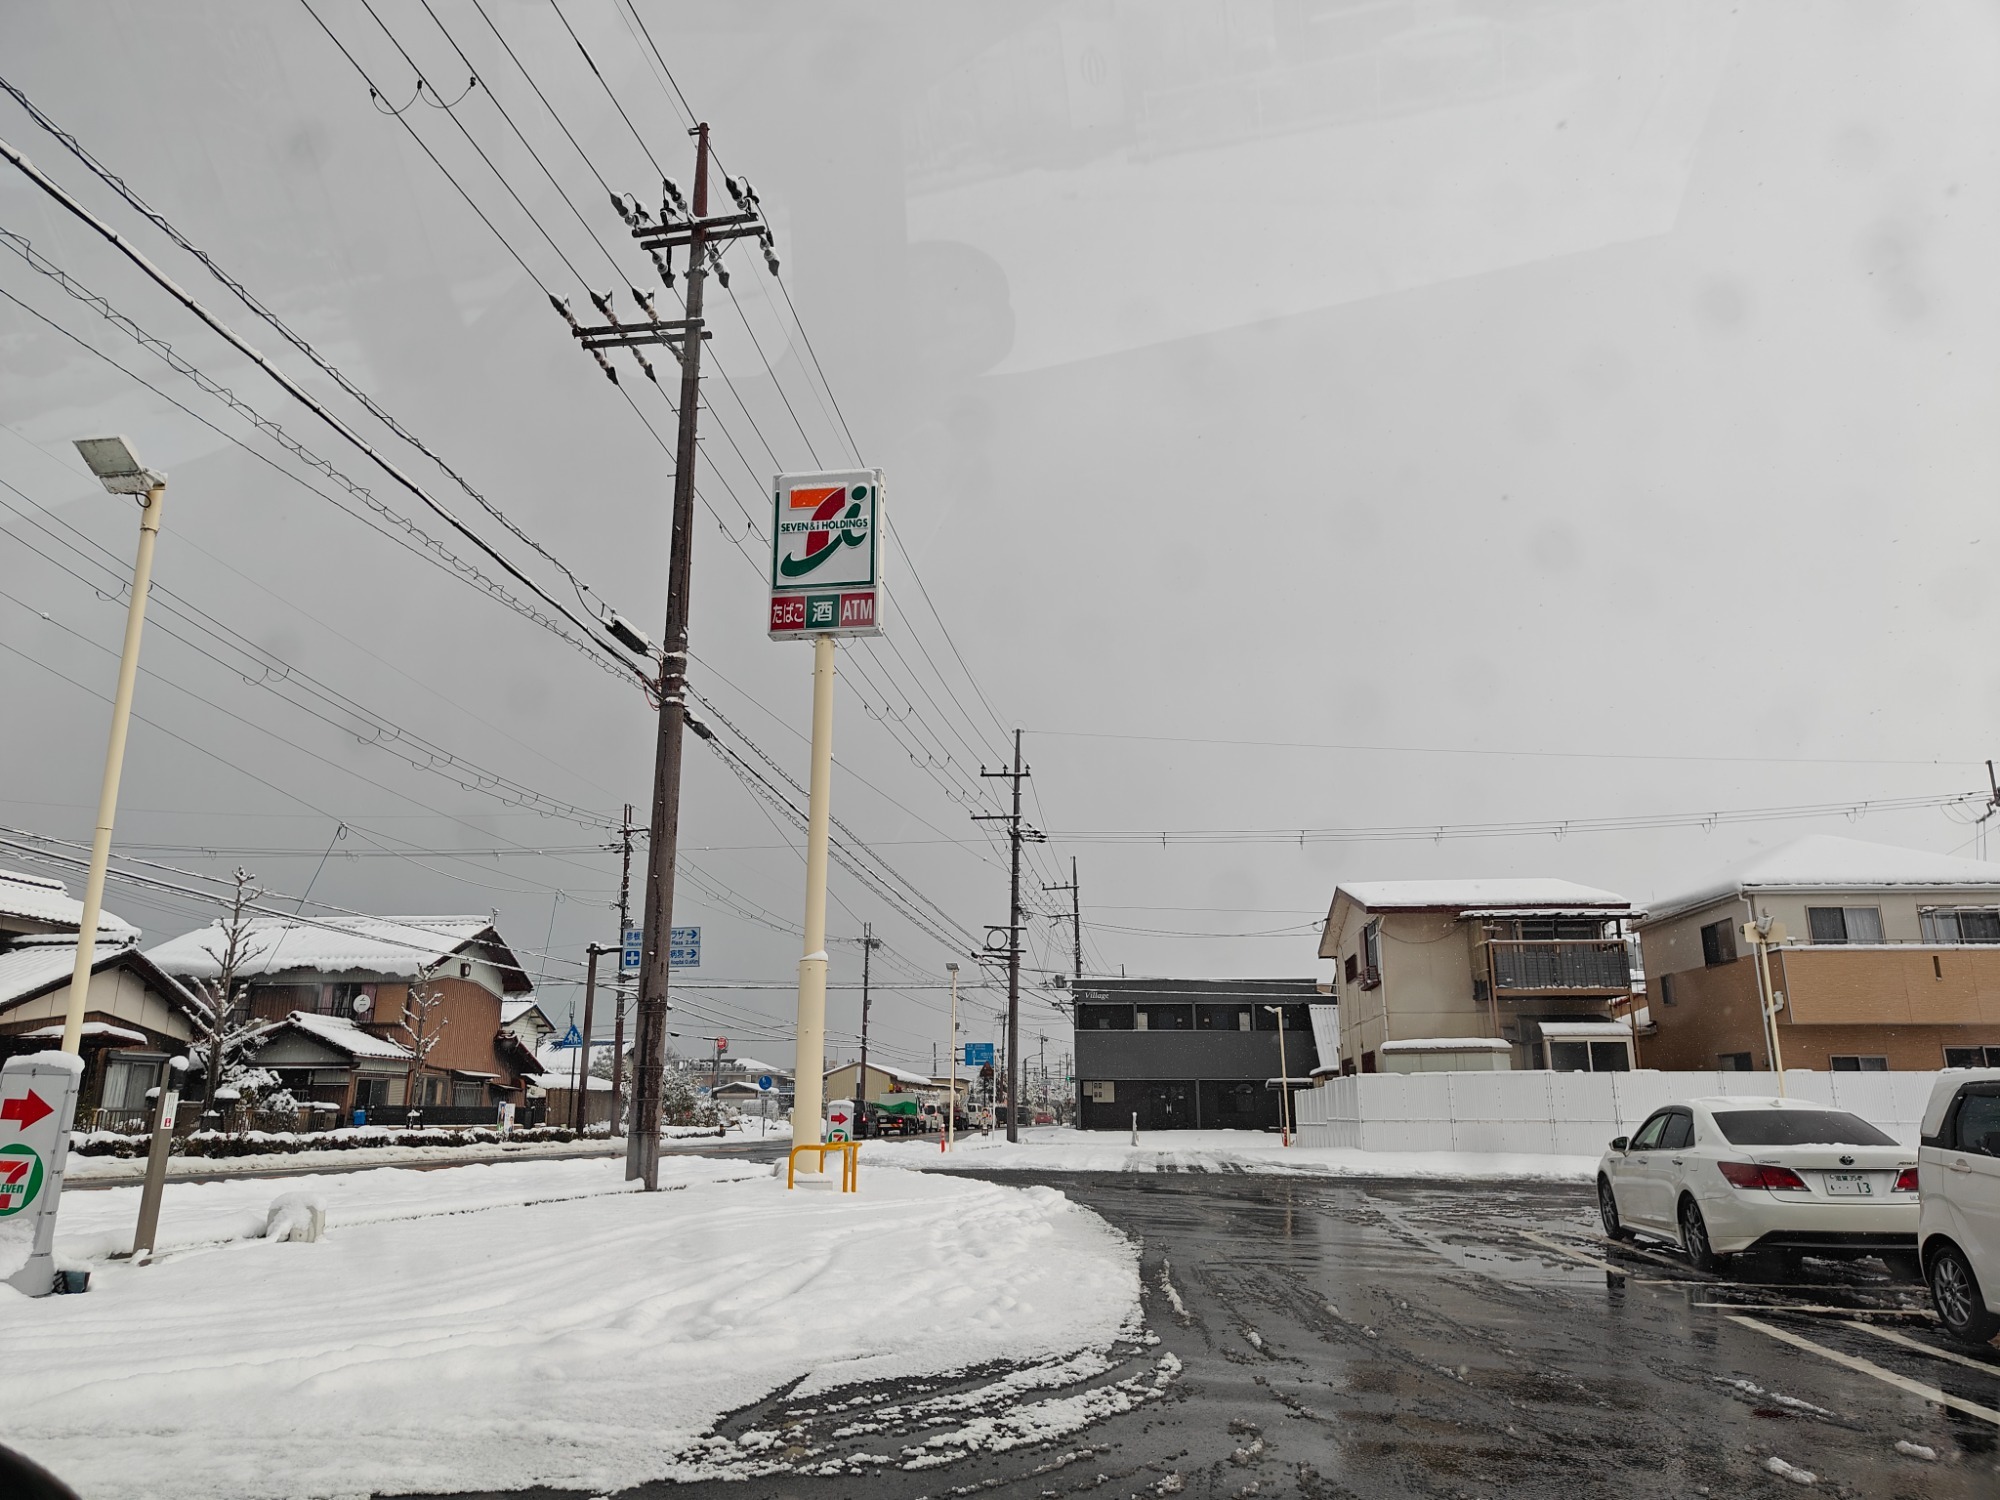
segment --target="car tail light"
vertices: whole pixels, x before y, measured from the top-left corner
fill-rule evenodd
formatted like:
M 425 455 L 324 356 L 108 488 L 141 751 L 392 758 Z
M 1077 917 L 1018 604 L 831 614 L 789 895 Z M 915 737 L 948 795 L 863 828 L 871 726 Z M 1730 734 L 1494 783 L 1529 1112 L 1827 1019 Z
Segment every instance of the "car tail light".
M 1725 1178 L 1735 1187 L 1761 1189 L 1773 1191 L 1806 1191 L 1808 1187 L 1795 1171 L 1781 1166 L 1726 1162 L 1717 1164 Z
M 1919 1191 L 1919 1170 L 1913 1166 L 1901 1169 L 1892 1191 L 1914 1193 Z

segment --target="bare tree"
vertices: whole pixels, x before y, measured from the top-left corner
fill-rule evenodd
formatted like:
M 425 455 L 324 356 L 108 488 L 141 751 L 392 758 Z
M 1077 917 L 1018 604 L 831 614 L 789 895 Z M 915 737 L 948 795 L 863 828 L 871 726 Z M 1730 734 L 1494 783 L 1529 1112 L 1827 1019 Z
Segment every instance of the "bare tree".
M 415 1107 L 417 1083 L 428 1057 L 439 1041 L 449 1020 L 442 1012 L 447 993 L 434 982 L 442 961 L 435 961 L 418 969 L 408 988 L 399 1028 L 403 1032 L 412 1057 L 406 1088 L 406 1102 Z
M 235 871 L 233 888 L 224 917 L 218 920 L 219 938 L 202 949 L 218 966 L 218 974 L 201 982 L 200 988 L 211 1009 L 210 1032 L 204 1071 L 203 1113 L 207 1114 L 228 1063 L 242 1052 L 244 1044 L 256 1029 L 246 1015 L 245 986 L 238 986 L 236 974 L 267 951 L 267 945 L 254 940 L 252 908 L 266 893 L 240 865 Z

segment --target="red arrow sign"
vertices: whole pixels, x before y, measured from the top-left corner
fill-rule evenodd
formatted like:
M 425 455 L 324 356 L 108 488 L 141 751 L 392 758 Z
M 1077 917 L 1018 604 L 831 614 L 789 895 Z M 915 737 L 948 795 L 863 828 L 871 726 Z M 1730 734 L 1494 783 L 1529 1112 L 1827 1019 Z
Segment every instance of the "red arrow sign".
M 0 1103 L 0 1121 L 14 1120 L 19 1128 L 25 1130 L 54 1111 L 31 1088 L 25 1097 L 6 1100 Z
M 843 1112 L 832 1113 L 830 1117 L 831 1122 L 836 1125 L 840 1125 L 846 1123 L 849 1117 Z

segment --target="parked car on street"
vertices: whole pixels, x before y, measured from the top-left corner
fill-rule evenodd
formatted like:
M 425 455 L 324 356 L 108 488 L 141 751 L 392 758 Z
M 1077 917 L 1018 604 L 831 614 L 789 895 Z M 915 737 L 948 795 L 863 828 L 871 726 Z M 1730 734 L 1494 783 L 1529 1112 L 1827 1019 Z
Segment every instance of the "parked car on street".
M 1617 1137 L 1600 1161 L 1596 1184 L 1604 1230 L 1615 1240 L 1646 1234 L 1677 1242 L 1697 1268 L 1713 1273 L 1739 1252 L 1883 1257 L 1895 1269 L 1916 1273 L 1918 1205 L 1916 1153 L 1854 1114 L 1807 1101 L 1757 1097 L 1691 1099 L 1656 1110 L 1631 1137 Z
M 1920 1209 L 1918 1233 L 1921 1264 L 1938 1319 L 1952 1335 L 1968 1342 L 1986 1344 L 2000 1333 L 2000 1069 L 1948 1070 L 1937 1079 L 1923 1118 L 1919 1155 Z

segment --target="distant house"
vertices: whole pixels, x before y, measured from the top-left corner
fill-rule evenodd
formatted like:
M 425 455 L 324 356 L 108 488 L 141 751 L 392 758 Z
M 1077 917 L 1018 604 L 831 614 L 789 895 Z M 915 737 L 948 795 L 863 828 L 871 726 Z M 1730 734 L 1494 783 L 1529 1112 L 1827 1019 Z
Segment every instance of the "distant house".
M 163 971 L 138 950 L 139 930 L 107 911 L 100 916 L 80 1044 L 86 1065 L 79 1096 L 78 1119 L 83 1129 L 128 1127 L 144 1118 L 147 1092 L 160 1082 L 167 1062 L 209 1031 L 210 1011 L 201 996 Z M 58 880 L 12 871 L 0 871 L 0 1058 L 59 1047 L 69 1001 L 83 907 Z
M 1623 896 L 1559 879 L 1477 879 L 1350 882 L 1336 887 L 1318 953 L 1341 964 L 1340 1065 L 1343 1072 L 1550 1068 L 1558 1071 L 1621 1070 L 1633 1067 L 1630 1021 L 1631 961 L 1625 926 L 1634 913 Z
M 1320 1063 L 1311 1012 L 1332 1000 L 1313 979 L 1194 980 L 1086 976 L 1072 982 L 1075 1010 L 1075 1064 L 1081 1129 L 1129 1129 L 1136 1115 L 1138 1129 L 1276 1129 L 1281 1122 L 1281 1089 L 1304 1086 Z
M 1777 1019 L 1780 1059 L 1786 1068 L 1843 1071 L 1929 1070 L 1957 1066 L 2000 1066 L 2000 864 L 1822 835 L 1803 839 L 1756 857 L 1701 889 L 1656 903 L 1638 926 L 1648 975 L 1646 1065 L 1666 1069 L 1768 1070 L 1772 1064 L 1760 1014 L 1754 950 L 1742 937 L 1744 922 L 1769 915 L 1786 934 L 1770 953 L 1771 989 L 1784 1000 Z
M 503 1001 L 501 1008 L 501 1024 L 532 1052 L 539 1052 L 546 1042 L 558 1035 L 559 1030 L 535 1002 L 531 1000 Z
M 277 1070 L 300 1101 L 330 1106 L 343 1116 L 356 1109 L 396 1106 L 483 1112 L 504 1101 L 524 1102 L 526 1086 L 541 1072 L 533 1050 L 502 1024 L 502 1004 L 532 994 L 532 985 L 488 918 L 480 916 L 401 916 L 308 922 L 280 917 L 256 918 L 247 927 L 248 958 L 238 965 L 237 1017 L 267 1023 L 256 1060 Z M 149 950 L 156 967 L 181 979 L 212 980 L 218 977 L 223 933 L 211 925 Z M 414 981 L 427 974 L 426 990 L 438 998 L 428 1015 L 410 1001 Z

